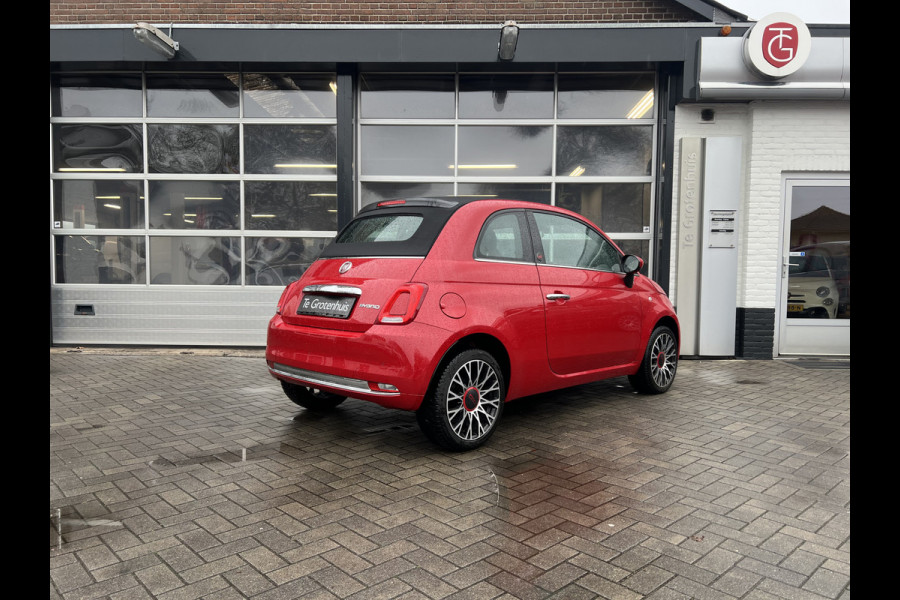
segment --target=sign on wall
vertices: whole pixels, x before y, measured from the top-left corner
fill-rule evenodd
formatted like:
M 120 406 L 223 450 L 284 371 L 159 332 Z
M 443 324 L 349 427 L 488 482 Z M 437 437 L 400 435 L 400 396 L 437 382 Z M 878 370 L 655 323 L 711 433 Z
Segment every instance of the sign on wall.
M 757 22 L 743 37 L 743 53 L 744 61 L 748 69 L 762 77 L 773 79 L 781 78 L 793 74 L 805 64 L 809 56 L 812 44 L 810 32 L 805 24 L 797 17 L 791 14 L 781 12 L 771 14 Z

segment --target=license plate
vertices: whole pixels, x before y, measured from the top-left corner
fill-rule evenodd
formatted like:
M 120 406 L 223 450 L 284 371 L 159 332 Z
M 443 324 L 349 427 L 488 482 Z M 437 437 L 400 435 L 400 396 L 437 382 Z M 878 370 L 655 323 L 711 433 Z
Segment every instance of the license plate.
M 787 307 L 788 312 L 801 312 L 804 310 L 804 306 L 800 304 L 788 304 Z
M 297 314 L 344 319 L 348 318 L 352 310 L 357 298 L 354 296 L 337 296 L 306 293 L 302 298 L 297 310 Z

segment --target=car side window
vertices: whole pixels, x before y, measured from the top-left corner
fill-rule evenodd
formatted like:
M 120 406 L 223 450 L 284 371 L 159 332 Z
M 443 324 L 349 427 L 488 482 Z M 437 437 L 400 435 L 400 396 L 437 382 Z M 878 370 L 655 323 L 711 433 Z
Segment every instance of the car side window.
M 513 261 L 520 262 L 527 260 L 524 242 L 526 238 L 523 231 L 523 213 L 514 211 L 509 211 L 496 214 L 490 217 L 485 224 L 476 244 L 475 257 L 480 259 Z
M 557 266 L 569 267 L 614 272 L 622 272 L 620 254 L 607 239 L 591 228 L 577 220 L 562 216 L 538 212 L 534 212 L 534 216 L 543 250 L 545 264 Z

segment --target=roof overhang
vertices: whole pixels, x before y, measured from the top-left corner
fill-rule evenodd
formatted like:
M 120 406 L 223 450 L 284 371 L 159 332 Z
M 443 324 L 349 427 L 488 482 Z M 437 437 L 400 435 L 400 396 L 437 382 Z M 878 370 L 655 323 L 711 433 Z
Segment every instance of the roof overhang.
M 77 62 L 96 63 L 150 62 L 186 65 L 192 63 L 386 63 L 498 63 L 498 46 L 501 24 L 468 26 L 441 25 L 437 26 L 324 26 L 268 25 L 264 26 L 188 25 L 162 26 L 180 46 L 173 58 L 166 60 L 134 37 L 132 25 L 99 26 L 50 26 L 50 62 L 60 64 Z M 519 22 L 519 35 L 514 60 L 505 64 L 601 62 L 628 63 L 682 61 L 695 51 L 690 30 L 715 32 L 719 26 L 709 23 L 636 25 L 616 24 L 531 25 Z

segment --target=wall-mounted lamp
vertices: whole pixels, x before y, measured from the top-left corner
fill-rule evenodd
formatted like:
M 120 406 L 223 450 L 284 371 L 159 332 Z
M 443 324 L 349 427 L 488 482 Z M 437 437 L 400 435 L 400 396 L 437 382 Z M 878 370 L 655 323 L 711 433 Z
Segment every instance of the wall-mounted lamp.
M 514 58 L 517 42 L 518 33 L 519 29 L 515 21 L 509 20 L 504 23 L 501 28 L 500 37 L 498 45 L 498 56 L 499 60 L 508 61 Z
M 168 59 L 172 59 L 179 48 L 179 43 L 154 26 L 144 22 L 138 22 L 133 29 L 134 36 L 141 42 Z

